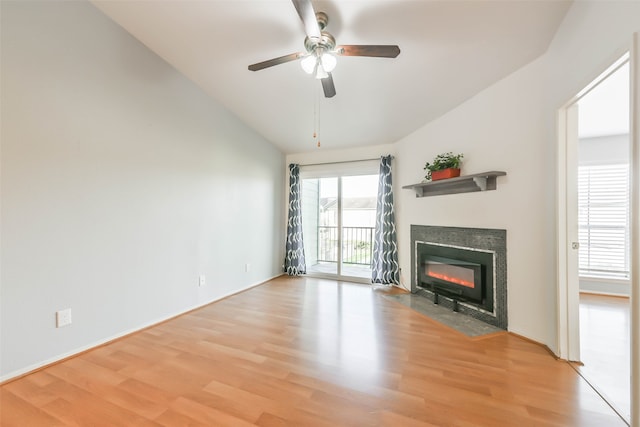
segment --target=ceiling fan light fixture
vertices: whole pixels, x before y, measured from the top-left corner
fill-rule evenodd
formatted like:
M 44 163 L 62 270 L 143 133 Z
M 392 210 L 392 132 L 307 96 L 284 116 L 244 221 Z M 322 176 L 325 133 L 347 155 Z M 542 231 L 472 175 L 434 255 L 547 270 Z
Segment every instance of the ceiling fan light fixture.
M 303 58 L 300 62 L 302 69 L 308 74 L 313 74 L 316 67 L 317 62 L 317 58 L 316 56 L 311 54 Z
M 333 71 L 336 67 L 337 61 L 336 57 L 333 54 L 326 52 L 324 53 L 323 53 L 320 59 L 321 59 L 322 68 L 328 73 Z
M 316 79 L 324 79 L 330 76 L 328 74 L 327 72 L 323 67 L 321 63 L 318 63 L 318 65 L 316 71 L 316 76 L 315 74 Z

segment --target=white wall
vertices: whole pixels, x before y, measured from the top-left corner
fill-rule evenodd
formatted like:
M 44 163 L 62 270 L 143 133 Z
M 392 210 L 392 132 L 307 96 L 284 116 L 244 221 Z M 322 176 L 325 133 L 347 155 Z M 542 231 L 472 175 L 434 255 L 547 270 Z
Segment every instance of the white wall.
M 509 329 L 547 345 L 553 350 L 557 349 L 556 227 L 555 223 L 556 207 L 556 117 L 558 109 L 623 53 L 628 46 L 633 31 L 640 31 L 640 2 L 607 2 L 575 1 L 556 35 L 547 53 L 452 111 L 398 142 L 395 182 L 397 187 L 418 182 L 422 179 L 424 162 L 445 151 L 464 152 L 463 174 L 494 170 L 505 170 L 508 176 L 499 178 L 497 191 L 416 199 L 409 190 L 397 190 L 397 201 L 400 259 L 405 283 L 410 281 L 410 267 L 409 228 L 411 224 L 496 228 L 507 229 Z
M 424 175 L 424 163 L 442 152 L 464 153 L 461 173 L 470 174 L 494 170 L 507 172 L 506 177 L 499 177 L 496 191 L 417 198 L 412 190 L 399 190 L 397 199 L 398 239 L 403 282 L 409 288 L 411 279 L 410 224 L 507 229 L 507 268 L 509 319 L 510 330 L 547 343 L 545 333 L 546 321 L 538 319 L 544 310 L 545 293 L 555 278 L 555 254 L 548 230 L 554 228 L 553 204 L 553 174 L 552 150 L 546 146 L 541 106 L 543 101 L 544 83 L 538 77 L 543 71 L 543 62 L 538 60 L 483 92 L 439 119 L 427 125 L 398 143 L 395 185 L 402 186 L 420 182 Z
M 0 380 L 256 284 L 280 274 L 282 264 L 285 166 L 281 153 L 87 2 L 2 2 L 2 62 L 1 279 Z M 56 330 L 54 312 L 67 308 L 73 309 L 73 325 Z M 199 274 L 207 275 L 206 287 L 197 287 Z M 250 271 L 245 273 L 245 263 L 251 263 Z

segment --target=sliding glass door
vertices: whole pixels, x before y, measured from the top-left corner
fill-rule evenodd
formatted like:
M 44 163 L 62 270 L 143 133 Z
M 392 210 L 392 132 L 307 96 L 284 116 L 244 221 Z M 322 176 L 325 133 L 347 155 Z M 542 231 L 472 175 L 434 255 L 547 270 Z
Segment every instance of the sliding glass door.
M 371 266 L 373 246 L 373 233 L 375 225 L 376 199 L 378 175 L 369 173 L 362 175 L 350 175 L 340 174 L 336 176 L 302 178 L 302 217 L 307 275 L 343 278 L 369 282 L 371 275 Z
M 338 178 L 333 176 L 328 178 L 302 179 L 302 212 L 303 234 L 307 267 L 307 274 L 316 275 L 337 275 L 339 271 L 339 235 L 338 231 L 339 215 Z

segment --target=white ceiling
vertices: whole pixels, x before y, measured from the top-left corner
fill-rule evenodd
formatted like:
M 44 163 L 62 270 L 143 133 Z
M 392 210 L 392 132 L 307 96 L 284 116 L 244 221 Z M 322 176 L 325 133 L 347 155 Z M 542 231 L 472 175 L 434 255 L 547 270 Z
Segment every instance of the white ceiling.
M 304 73 L 296 61 L 255 72 L 248 71 L 247 65 L 303 50 L 304 30 L 292 2 L 288 0 L 151 0 L 93 0 L 94 5 L 242 119 L 247 124 L 286 153 L 296 153 L 317 150 L 313 135 L 315 106 L 319 104 L 320 140 L 323 149 L 392 143 L 409 134 L 544 53 L 570 5 L 570 0 L 432 1 L 367 0 L 353 1 L 313 1 L 314 9 L 329 14 L 327 30 L 334 35 L 338 44 L 398 44 L 402 53 L 395 59 L 340 56 L 333 74 L 337 95 L 330 99 L 324 99 L 320 82 Z

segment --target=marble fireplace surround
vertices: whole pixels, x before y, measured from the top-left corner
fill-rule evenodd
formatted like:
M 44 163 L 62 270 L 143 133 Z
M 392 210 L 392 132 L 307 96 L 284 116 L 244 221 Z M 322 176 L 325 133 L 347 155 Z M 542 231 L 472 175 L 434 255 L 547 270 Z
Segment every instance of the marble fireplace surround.
M 451 227 L 416 225 L 411 225 L 411 264 L 412 268 L 411 277 L 411 292 L 433 300 L 433 292 L 417 286 L 418 275 L 417 250 L 418 243 L 432 243 L 440 245 L 445 245 L 490 252 L 494 253 L 494 308 L 492 313 L 477 308 L 471 304 L 459 302 L 459 313 L 475 318 L 489 324 L 505 330 L 508 330 L 507 303 L 507 274 L 506 251 L 506 230 L 456 227 Z M 440 306 L 453 309 L 453 303 L 451 299 L 440 295 L 439 300 Z

